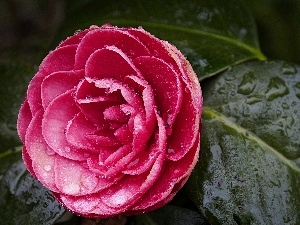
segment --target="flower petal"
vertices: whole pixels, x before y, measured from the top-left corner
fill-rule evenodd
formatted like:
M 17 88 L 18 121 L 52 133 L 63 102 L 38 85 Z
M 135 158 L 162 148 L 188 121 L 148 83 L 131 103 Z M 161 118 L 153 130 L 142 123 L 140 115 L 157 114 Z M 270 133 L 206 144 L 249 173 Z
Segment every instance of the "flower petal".
M 17 128 L 18 134 L 22 142 L 26 141 L 25 140 L 25 135 L 28 127 L 32 119 L 32 116 L 29 105 L 27 100 L 25 100 L 21 106 L 18 116 L 17 123 Z
M 69 143 L 76 148 L 88 150 L 93 152 L 98 153 L 99 149 L 100 148 L 95 148 L 86 137 L 91 134 L 92 134 L 96 132 L 98 128 L 92 123 L 88 120 L 86 118 L 82 113 L 78 113 L 69 121 L 67 126 L 66 129 L 66 138 Z
M 41 90 L 42 106 L 43 104 L 44 109 L 48 106 L 50 102 L 56 98 L 58 96 L 69 90 L 74 88 L 79 82 L 80 80 L 84 75 L 84 70 L 79 70 L 81 71 L 61 71 L 53 73 L 48 76 L 43 80 Z
M 47 108 L 44 115 L 42 126 L 42 132 L 46 142 L 55 152 L 64 157 L 75 160 L 86 160 L 85 154 L 88 152 L 85 152 L 80 149 L 76 148 L 69 144 L 67 140 L 65 135 L 65 131 L 69 122 L 75 115 L 79 113 L 79 110 L 74 101 L 72 94 L 75 90 L 71 90 L 59 96 L 54 100 L 51 103 Z
M 178 75 L 170 66 L 160 59 L 153 57 L 140 57 L 136 59 L 135 58 L 134 63 L 141 72 L 145 80 L 149 83 L 153 90 L 155 96 L 154 96 L 157 108 L 167 127 L 170 127 L 174 121 L 176 116 L 178 113 L 181 105 L 182 97 L 182 90 Z
M 199 132 L 200 118 L 199 114 L 197 112 L 197 107 L 193 103 L 191 97 L 191 93 L 185 90 L 183 97 L 182 108 L 185 110 L 181 110 L 177 116 L 175 121 L 173 125 L 173 133 L 168 137 L 167 144 L 168 142 L 167 151 L 167 158 L 174 161 L 178 160 L 184 156 L 191 149 L 198 137 Z M 183 134 L 185 135 L 178 135 L 178 132 Z
M 92 193 L 97 186 L 99 181 L 97 177 L 90 171 L 86 168 L 83 167 L 82 163 L 77 162 L 72 160 L 61 157 L 55 157 L 55 182 L 60 193 L 76 196 L 89 194 Z
M 199 134 L 198 136 L 198 140 L 186 155 L 178 161 L 175 162 L 171 161 L 166 161 L 164 165 L 164 169 L 161 171 L 161 175 L 156 182 L 151 188 L 139 201 L 133 208 L 135 210 L 142 210 L 154 206 L 164 199 L 166 199 L 165 203 L 171 199 L 169 198 L 172 192 L 176 192 L 183 186 L 195 165 L 198 159 L 199 155 Z
M 128 32 L 116 29 L 105 29 L 101 28 L 103 29 L 98 29 L 90 32 L 86 35 L 84 37 L 78 46 L 77 53 L 76 51 L 75 69 L 84 69 L 86 62 L 92 53 L 99 49 L 101 49 L 107 46 L 114 46 L 122 50 L 129 57 L 135 57 L 143 55 L 149 55 L 148 49 L 137 39 L 133 36 L 128 33 Z
M 85 66 L 86 76 L 93 79 L 102 79 L 107 78 L 116 80 L 121 81 L 128 75 L 135 75 L 140 74 L 132 63 L 132 61 L 119 49 L 114 46 L 109 46 L 111 47 L 106 47 L 95 51 L 91 55 L 87 61 Z
M 34 172 L 33 174 L 49 189 L 53 191 L 58 191 L 55 181 L 54 170 L 54 161 L 57 156 L 47 154 L 47 149 L 48 147 L 42 135 L 42 122 L 43 112 L 41 109 L 34 117 L 31 122 L 28 128 L 25 139 L 26 153 L 23 153 L 23 155 L 26 159 L 27 165 L 28 163 L 28 159 L 26 155 L 28 154 L 31 160 L 32 169 Z
M 41 86 L 44 78 L 52 73 L 60 71 L 69 71 L 74 69 L 75 54 L 77 46 L 75 45 L 70 45 L 64 47 L 58 48 L 48 54 L 41 64 L 39 70 L 30 82 L 28 88 L 27 93 L 27 97 L 31 111 L 33 115 L 42 107 L 41 92 Z

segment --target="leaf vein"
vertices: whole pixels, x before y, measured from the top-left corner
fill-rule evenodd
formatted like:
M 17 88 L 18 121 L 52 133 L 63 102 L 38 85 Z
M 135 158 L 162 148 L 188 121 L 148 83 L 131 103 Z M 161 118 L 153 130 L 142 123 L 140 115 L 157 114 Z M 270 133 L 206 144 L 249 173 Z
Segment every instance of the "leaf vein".
M 246 138 L 255 142 L 265 150 L 269 152 L 275 156 L 281 161 L 295 171 L 299 173 L 300 173 L 300 168 L 292 161 L 288 159 L 274 148 L 250 131 L 245 128 L 240 126 L 237 124 L 233 122 L 228 118 L 222 114 L 219 113 L 208 107 L 204 107 L 203 110 L 203 115 L 207 115 L 214 118 L 215 119 L 227 126 L 235 130 L 240 134 L 241 134 L 246 137 Z

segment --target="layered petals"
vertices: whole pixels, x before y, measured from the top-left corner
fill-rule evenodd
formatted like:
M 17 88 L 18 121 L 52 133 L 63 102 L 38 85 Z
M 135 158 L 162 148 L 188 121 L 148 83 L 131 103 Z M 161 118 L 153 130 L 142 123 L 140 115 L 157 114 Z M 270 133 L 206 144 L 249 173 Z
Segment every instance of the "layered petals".
M 29 85 L 26 97 L 19 112 L 17 129 L 21 140 L 24 144 L 22 152 L 23 159 L 28 171 L 53 193 L 54 197 L 63 205 L 79 215 L 98 218 L 105 218 L 123 214 L 128 215 L 153 210 L 169 202 L 186 182 L 199 157 L 200 135 L 200 122 L 202 107 L 202 95 L 198 79 L 191 66 L 177 49 L 167 42 L 158 39 L 141 28 L 119 28 L 104 24 L 102 27 L 93 26 L 88 29 L 78 32 L 64 41 L 44 59 Z

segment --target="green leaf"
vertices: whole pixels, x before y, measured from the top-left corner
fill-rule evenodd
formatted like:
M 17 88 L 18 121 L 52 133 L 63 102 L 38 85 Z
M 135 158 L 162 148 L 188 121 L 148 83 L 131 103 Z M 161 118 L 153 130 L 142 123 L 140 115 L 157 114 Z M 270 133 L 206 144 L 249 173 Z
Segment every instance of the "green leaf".
M 201 210 L 211 224 L 297 224 L 300 220 L 300 137 L 300 66 L 283 62 L 260 62 L 254 61 L 233 68 L 220 75 L 214 77 L 202 82 L 204 97 L 204 106 L 201 142 L 201 156 L 196 168 L 188 182 L 187 189 L 190 196 Z
M 0 209 L 0 224 L 14 225 L 19 224 L 25 225 L 40 224 L 53 224 L 65 211 L 62 206 L 59 205 L 50 192 L 28 173 L 21 158 L 20 149 L 16 151 L 10 150 L 0 155 Z
M 187 225 L 185 224 L 194 225 L 208 225 L 207 221 L 204 219 L 203 215 L 198 212 L 184 208 L 172 206 L 166 206 L 154 211 L 147 214 L 141 214 L 136 216 L 136 220 L 135 225 L 158 225 L 162 224 L 167 225 Z
M 23 102 L 28 83 L 31 78 L 34 74 L 35 69 L 32 65 L 19 62 L 12 62 L 10 63 L 4 62 L 0 64 L 0 115 L 0 154 L 8 149 L 15 147 L 21 144 L 16 129 L 16 122 L 18 113 L 22 102 Z
M 78 2 L 67 4 L 72 10 L 68 11 L 65 22 L 61 28 L 61 32 L 55 40 L 55 45 L 68 36 L 72 35 L 75 30 L 88 28 L 91 25 L 95 24 L 100 26 L 105 23 L 109 23 L 120 26 L 131 26 L 136 27 L 141 26 L 158 37 L 174 44 L 185 54 L 193 66 L 200 79 L 213 75 L 235 64 L 254 58 L 261 59 L 265 59 L 259 48 L 258 44 L 255 24 L 253 19 L 247 9 L 241 5 L 239 1 L 233 0 L 226 4 L 221 0 L 209 1 L 211 0 L 200 0 L 176 1 L 172 0 L 136 1 L 127 0 L 111 1 L 94 1 L 89 2 L 85 1 L 82 7 L 78 7 Z

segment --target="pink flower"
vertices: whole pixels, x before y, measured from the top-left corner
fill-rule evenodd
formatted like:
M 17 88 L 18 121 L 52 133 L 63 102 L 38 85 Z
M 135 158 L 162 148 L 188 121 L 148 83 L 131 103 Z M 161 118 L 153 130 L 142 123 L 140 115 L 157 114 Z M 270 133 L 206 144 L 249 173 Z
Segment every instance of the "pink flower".
M 18 131 L 23 144 L 23 158 L 29 172 L 52 192 L 59 202 L 76 213 L 88 217 L 103 218 L 121 214 L 134 214 L 155 209 L 170 201 L 187 180 L 198 159 L 199 151 L 199 134 L 202 105 L 202 95 L 198 79 L 191 66 L 181 53 L 172 45 L 155 37 L 141 28 L 121 28 L 105 25 L 101 27 L 93 26 L 65 40 L 53 51 L 49 53 L 40 65 L 39 70 L 30 82 L 25 100 L 20 110 L 18 120 Z

